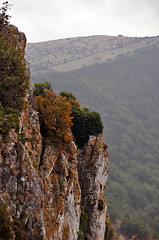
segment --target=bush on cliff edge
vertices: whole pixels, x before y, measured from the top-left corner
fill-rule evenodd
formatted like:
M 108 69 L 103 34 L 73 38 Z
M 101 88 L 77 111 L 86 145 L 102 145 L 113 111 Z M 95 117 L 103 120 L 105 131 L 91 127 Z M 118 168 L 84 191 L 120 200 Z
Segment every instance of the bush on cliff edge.
M 76 100 L 75 96 L 71 93 L 63 92 L 59 93 L 64 96 L 66 96 L 67 100 L 71 103 L 72 107 L 72 112 L 71 116 L 73 117 L 73 121 L 72 119 L 73 124 L 71 128 L 73 135 L 76 141 L 76 143 L 79 148 L 83 147 L 86 142 L 88 142 L 89 136 L 92 135 L 97 136 L 103 132 L 103 125 L 101 117 L 99 113 L 94 111 L 89 111 L 89 109 L 84 107 L 85 108 L 81 108 L 79 102 L 77 101 Z
M 18 131 L 19 122 L 18 117 L 20 113 L 24 106 L 24 99 L 29 83 L 29 79 L 26 73 L 26 65 L 24 61 L 23 57 L 20 51 L 16 49 L 8 43 L 5 37 L 0 33 L 0 114 L 0 134 L 6 135 L 8 131 L 12 128 L 16 128 Z
M 39 83 L 34 85 L 34 95 L 36 95 L 36 109 L 39 113 L 40 122 L 41 128 L 41 132 L 44 137 L 48 137 L 52 143 L 61 147 L 66 143 L 68 143 L 71 138 L 72 140 L 72 132 L 75 139 L 76 143 L 79 148 L 83 147 L 88 140 L 90 135 L 98 136 L 99 134 L 103 132 L 103 124 L 99 113 L 97 112 L 91 111 L 87 108 L 81 108 L 79 103 L 75 97 L 72 93 L 62 91 L 59 95 L 53 92 L 50 85 L 51 84 L 45 83 Z
M 63 148 L 63 146 L 69 142 L 72 138 L 71 128 L 72 124 L 71 109 L 71 105 L 66 99 L 66 97 L 63 97 L 55 93 L 48 90 L 46 94 L 47 95 L 43 97 L 41 96 L 37 96 L 36 99 L 36 109 L 39 113 L 40 124 L 41 128 L 41 132 L 43 136 L 48 138 L 50 142 L 58 146 L 59 147 Z

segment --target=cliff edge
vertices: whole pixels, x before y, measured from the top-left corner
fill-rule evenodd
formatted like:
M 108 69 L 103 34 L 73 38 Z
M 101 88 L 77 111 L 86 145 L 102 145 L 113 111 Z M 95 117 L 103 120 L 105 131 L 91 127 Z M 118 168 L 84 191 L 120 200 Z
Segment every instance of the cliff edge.
M 45 148 L 43 144 L 44 138 L 41 133 L 38 113 L 33 106 L 33 96 L 32 85 L 29 81 L 29 88 L 24 98 L 24 103 L 25 107 L 21 110 L 19 118 L 19 133 L 12 127 L 4 138 L 0 133 L 0 194 L 1 212 L 5 207 L 8 217 L 7 221 L 12 223 L 8 228 L 10 231 L 10 237 L 3 239 L 44 239 L 53 240 L 67 239 L 71 240 L 84 239 L 97 239 L 104 240 L 106 215 L 107 206 L 104 191 L 107 178 L 108 158 L 108 151 L 103 139 L 102 135 L 96 136 L 90 136 L 88 141 L 83 148 L 77 149 L 75 142 L 71 139 L 68 144 L 70 148 L 62 151 L 45 140 Z M 7 39 L 10 44 L 21 52 L 23 57 L 26 43 L 26 38 L 24 34 L 19 32 L 15 26 L 4 26 L 0 31 Z M 83 212 L 86 215 L 84 224 L 83 222 Z

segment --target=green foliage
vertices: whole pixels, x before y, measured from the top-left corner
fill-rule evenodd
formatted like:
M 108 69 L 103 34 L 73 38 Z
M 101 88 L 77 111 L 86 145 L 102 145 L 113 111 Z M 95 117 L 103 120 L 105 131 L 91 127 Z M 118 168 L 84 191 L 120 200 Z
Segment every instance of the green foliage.
M 0 25 L 8 25 L 9 23 L 9 19 L 11 18 L 7 13 L 7 12 L 10 8 L 11 6 L 8 2 L 7 0 L 6 2 L 4 2 L 2 7 L 0 9 Z
M 133 218 L 130 222 L 130 218 L 127 223 L 127 218 L 125 218 L 125 219 L 121 226 L 121 230 L 126 236 L 131 237 L 134 235 L 136 235 L 136 238 L 140 239 L 144 239 L 146 235 L 147 237 L 149 232 L 150 231 L 148 231 L 146 226 L 145 226 L 144 222 L 139 219 L 135 218 Z
M 87 225 L 87 221 L 88 217 L 83 206 L 81 206 L 81 213 L 80 222 L 79 231 L 78 240 L 84 240 L 85 238 L 86 229 Z
M 0 133 L 4 136 L 6 135 L 8 131 L 12 128 L 15 128 L 18 132 L 19 126 L 19 122 L 18 120 L 19 112 L 15 110 L 12 108 L 3 108 L 1 102 L 0 104 Z
M 63 91 L 58 94 L 62 96 L 64 97 L 64 96 L 68 99 L 76 100 L 76 98 L 72 93 Z
M 47 90 L 52 88 L 48 83 L 35 83 L 34 94 L 37 96 L 36 101 L 36 109 L 38 110 L 40 118 L 41 128 L 42 134 L 49 137 L 49 139 L 57 139 L 61 140 L 65 138 L 65 140 L 71 138 L 70 127 L 72 125 L 71 129 L 74 137 L 78 146 L 79 147 L 83 147 L 88 140 L 90 135 L 98 136 L 103 130 L 103 126 L 101 118 L 98 112 L 91 111 L 91 113 L 88 108 L 80 108 L 80 104 L 76 100 L 75 96 L 71 93 L 62 91 L 59 95 Z M 65 133 L 67 135 L 64 137 Z M 73 121 L 73 126 L 72 124 Z
M 103 124 L 100 116 L 98 112 L 90 111 L 92 112 L 86 111 L 84 110 L 86 109 L 79 108 L 72 106 L 73 125 L 71 129 L 76 141 L 76 145 L 77 144 L 79 148 L 83 147 L 84 145 L 88 140 L 90 135 L 98 136 L 99 134 L 103 132 Z
M 159 192 L 155 185 L 151 186 L 150 184 L 139 182 L 136 177 L 138 173 L 138 169 L 141 169 L 142 165 L 132 162 L 132 167 L 129 169 L 130 173 L 128 172 L 126 173 L 115 166 L 115 164 L 112 164 L 110 170 L 111 174 L 111 178 L 112 179 L 108 178 L 107 186 L 107 190 L 109 194 L 107 194 L 109 204 L 108 206 L 108 210 L 111 216 L 112 221 L 114 222 L 118 219 L 123 219 L 123 222 L 121 226 L 121 231 L 127 235 L 131 236 L 135 234 L 140 238 L 138 239 L 144 239 L 144 236 L 147 236 L 148 232 L 158 235 L 155 229 L 155 225 L 153 221 L 154 217 L 158 215 L 159 211 L 157 209 L 159 194 Z M 144 167 L 145 169 L 145 174 L 151 175 L 150 179 L 154 177 L 158 173 L 158 169 L 154 170 L 153 164 L 151 164 L 151 170 L 149 169 L 148 164 Z M 132 178 L 131 174 L 135 175 Z M 145 221 L 147 223 L 145 226 Z
M 18 219 L 13 217 L 11 213 L 11 212 L 8 211 L 7 206 L 7 205 L 1 202 L 0 203 L 0 239 L 3 240 L 8 240 L 13 238 L 13 234 L 15 235 L 15 239 L 18 240 L 24 240 L 22 239 L 28 240 L 30 239 L 27 234 L 26 227 L 22 220 L 23 219 Z
M 12 231 L 12 227 L 11 216 L 7 209 L 6 205 L 4 205 L 1 201 L 0 204 L 0 239 L 6 240 L 4 239 L 10 239 L 13 235 Z
M 61 96 L 66 97 L 69 102 L 70 102 L 72 106 L 79 108 L 80 108 L 80 104 L 79 103 L 76 99 L 76 98 L 72 93 L 63 91 L 58 94 Z
M 52 91 L 51 83 L 50 85 L 47 81 L 44 83 L 35 83 L 34 86 L 34 95 L 36 96 L 40 96 L 45 97 L 48 90 Z
M 103 124 L 100 116 L 98 112 L 91 111 L 90 113 L 89 108 L 83 107 L 84 108 L 80 108 L 80 105 L 78 101 L 77 103 L 75 96 L 71 93 L 62 91 L 61 93 L 60 91 L 60 95 L 67 98 L 67 100 L 71 103 L 72 107 L 73 125 L 71 129 L 74 137 L 79 148 L 83 147 L 84 145 L 88 140 L 90 135 L 98 136 L 99 134 L 103 132 Z
M 82 109 L 83 111 L 88 113 L 90 111 L 89 108 L 85 107 L 82 107 Z
M 0 113 L 1 111 L 0 120 L 0 133 L 4 135 L 4 137 L 9 130 L 9 129 L 14 128 L 18 131 L 18 118 L 20 114 L 20 111 L 23 109 L 24 105 L 24 97 L 28 88 L 29 79 L 26 74 L 26 66 L 23 60 L 23 58 L 20 52 L 10 45 L 7 42 L 3 36 L 0 36 Z

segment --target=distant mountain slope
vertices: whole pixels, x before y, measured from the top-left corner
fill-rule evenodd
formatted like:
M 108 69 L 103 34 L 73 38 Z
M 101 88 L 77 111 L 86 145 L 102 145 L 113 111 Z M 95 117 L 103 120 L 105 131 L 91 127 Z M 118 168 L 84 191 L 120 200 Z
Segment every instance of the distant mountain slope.
M 91 36 L 89 37 L 84 37 L 70 38 L 37 43 L 28 43 L 26 51 L 26 57 L 33 67 L 37 69 L 37 70 L 42 69 L 52 70 L 61 72 L 64 71 L 68 71 L 78 69 L 84 66 L 93 65 L 91 64 L 104 62 L 111 59 L 115 59 L 115 57 L 121 54 L 129 54 L 133 52 L 138 49 L 150 47 L 150 46 L 155 44 L 159 47 L 159 37 L 155 37 L 135 38 L 119 36 L 118 37 L 104 36 Z
M 44 66 L 41 67 L 35 56 L 35 61 L 33 65 L 31 63 L 32 73 L 32 81 L 35 82 L 49 81 L 57 92 L 64 90 L 72 92 L 79 100 L 83 105 L 101 113 L 104 125 L 104 137 L 109 146 L 110 158 L 109 175 L 107 189 L 107 193 L 110 213 L 113 220 L 120 219 L 122 233 L 126 235 L 138 235 L 139 239 L 146 239 L 148 232 L 151 232 L 155 238 L 159 238 L 159 212 L 158 208 L 159 190 L 159 106 L 159 47 L 157 41 L 153 45 L 151 41 L 159 38 L 147 38 L 150 43 L 140 49 L 134 51 L 130 54 L 120 54 L 116 59 L 83 67 L 74 71 L 60 72 L 56 72 Z

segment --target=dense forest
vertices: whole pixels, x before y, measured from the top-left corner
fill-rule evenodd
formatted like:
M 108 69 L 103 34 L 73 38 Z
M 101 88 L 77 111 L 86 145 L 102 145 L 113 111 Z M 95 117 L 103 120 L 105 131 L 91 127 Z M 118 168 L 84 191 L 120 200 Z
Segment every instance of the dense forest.
M 108 211 L 114 223 L 120 219 L 120 231 L 128 236 L 135 235 L 144 240 L 151 231 L 154 238 L 159 238 L 159 136 L 159 132 L 158 128 L 159 124 L 159 67 L 159 49 L 156 45 L 152 47 L 139 50 L 130 55 L 120 55 L 114 60 L 104 63 L 95 64 L 78 70 L 60 73 L 43 69 L 36 71 L 36 67 L 32 68 L 32 82 L 43 82 L 48 81 L 56 92 L 64 90 L 73 93 L 81 103 L 84 106 L 99 112 L 102 117 L 104 128 L 104 138 L 109 147 L 110 158 L 109 175 L 106 192 L 108 204 Z

